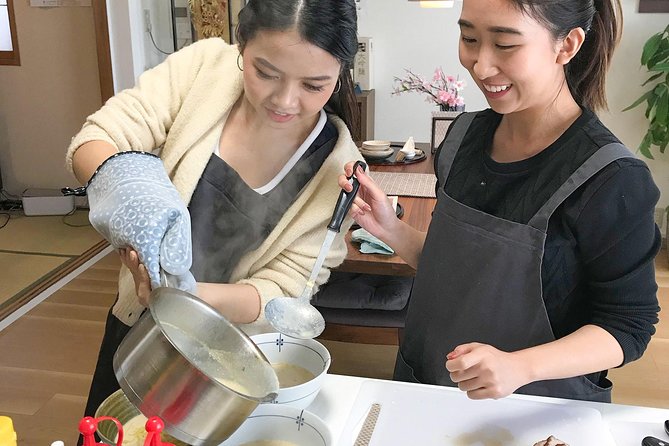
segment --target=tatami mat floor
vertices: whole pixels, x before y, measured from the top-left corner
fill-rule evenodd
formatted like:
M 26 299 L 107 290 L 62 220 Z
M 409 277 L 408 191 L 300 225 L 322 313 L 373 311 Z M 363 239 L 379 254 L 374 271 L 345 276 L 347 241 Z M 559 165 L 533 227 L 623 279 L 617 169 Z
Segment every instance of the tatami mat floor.
M 77 434 L 77 425 L 82 413 L 103 330 L 106 313 L 115 298 L 116 280 L 119 262 L 113 252 L 0 333 L 0 414 L 13 417 L 21 446 L 45 446 L 56 440 L 64 440 L 67 446 L 74 446 Z M 656 334 L 644 358 L 612 373 L 615 389 L 614 396 L 615 402 L 669 408 L 669 321 L 663 316 Z M 333 356 L 332 373 L 384 378 L 391 376 L 397 347 L 388 346 L 362 345 L 325 341 Z M 669 265 L 667 253 L 663 251 L 657 262 L 661 304 L 666 308 L 669 304 Z
M 18 211 L 4 214 L 11 216 L 0 230 L 0 271 L 3 278 L 0 282 L 0 318 L 10 314 L 33 297 L 33 290 L 41 291 L 37 285 L 58 277 L 60 273 L 75 268 L 80 260 L 87 259 L 104 247 L 103 239 L 89 224 L 87 211 L 79 210 L 72 214 L 65 216 L 33 216 L 27 217 Z

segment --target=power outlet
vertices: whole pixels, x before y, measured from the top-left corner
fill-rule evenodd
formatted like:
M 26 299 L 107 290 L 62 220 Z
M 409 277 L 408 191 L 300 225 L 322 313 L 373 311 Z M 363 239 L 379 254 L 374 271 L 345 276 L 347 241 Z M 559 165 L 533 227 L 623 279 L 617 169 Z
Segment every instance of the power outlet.
M 151 17 L 150 10 L 146 9 L 144 11 L 144 24 L 145 32 L 150 33 L 151 31 Z

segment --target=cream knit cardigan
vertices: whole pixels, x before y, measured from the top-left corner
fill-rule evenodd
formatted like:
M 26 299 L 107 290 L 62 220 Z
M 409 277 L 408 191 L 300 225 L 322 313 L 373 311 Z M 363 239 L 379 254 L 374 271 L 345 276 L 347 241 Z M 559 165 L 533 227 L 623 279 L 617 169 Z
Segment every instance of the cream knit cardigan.
M 242 76 L 237 66 L 238 49 L 217 38 L 199 41 L 168 57 L 165 62 L 141 75 L 136 86 L 115 95 L 97 112 L 88 117 L 80 132 L 74 137 L 67 151 L 66 163 L 72 171 L 72 155 L 82 144 L 95 140 L 106 141 L 122 151 L 135 150 L 152 151 L 162 146 L 161 156 L 168 174 L 185 202 L 189 202 L 200 177 L 220 136 L 230 109 L 241 95 L 243 88 Z M 264 316 L 264 305 L 275 296 L 299 296 L 307 280 L 323 241 L 340 190 L 337 181 L 345 163 L 362 158 L 344 123 L 335 116 L 330 116 L 340 134 L 335 147 L 318 172 L 309 182 L 264 242 L 255 250 L 243 256 L 230 277 L 230 283 L 249 284 L 256 288 L 261 298 L 261 314 L 257 321 L 240 327 L 250 334 L 272 331 Z M 119 296 L 112 313 L 127 325 L 134 325 L 144 308 L 138 302 L 131 273 L 123 266 L 119 279 Z M 347 219 L 331 248 L 317 280 L 317 287 L 328 280 L 329 270 L 342 262 L 347 252 L 344 236 L 352 221 Z

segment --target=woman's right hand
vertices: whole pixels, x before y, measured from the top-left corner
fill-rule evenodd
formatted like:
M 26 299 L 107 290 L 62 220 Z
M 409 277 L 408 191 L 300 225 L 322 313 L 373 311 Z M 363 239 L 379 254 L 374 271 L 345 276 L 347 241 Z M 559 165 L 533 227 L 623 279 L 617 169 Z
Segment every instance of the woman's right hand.
M 386 243 L 400 222 L 397 216 L 388 197 L 362 168 L 358 167 L 355 175 L 361 185 L 349 212 L 352 218 L 363 228 Z M 338 180 L 338 185 L 348 193 L 353 189 L 348 180 L 353 173 L 354 162 L 349 162 L 344 167 L 345 174 L 340 176 Z
M 141 263 L 138 253 L 133 249 L 128 247 L 117 249 L 122 263 L 126 266 L 133 276 L 137 298 L 141 305 L 148 308 L 150 294 L 152 289 L 151 282 L 148 271 L 145 266 Z
M 188 208 L 166 172 L 162 160 L 154 155 L 144 152 L 129 151 L 119 153 L 105 160 L 90 180 L 86 188 L 90 206 L 89 219 L 93 227 L 115 248 L 132 247 L 148 272 L 153 288 L 161 286 L 161 269 L 173 286 L 188 292 L 195 292 L 195 280 L 190 272 L 192 261 L 191 226 Z

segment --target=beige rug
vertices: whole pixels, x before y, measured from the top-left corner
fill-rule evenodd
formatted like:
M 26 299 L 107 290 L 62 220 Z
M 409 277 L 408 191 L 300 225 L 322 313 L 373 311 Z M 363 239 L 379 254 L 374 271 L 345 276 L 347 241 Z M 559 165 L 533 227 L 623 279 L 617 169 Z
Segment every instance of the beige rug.
M 78 211 L 68 216 L 36 216 L 28 217 L 22 214 L 13 213 L 6 226 L 0 229 L 0 294 L 0 321 L 4 318 L 28 302 L 56 282 L 107 247 L 107 242 L 89 225 L 87 211 Z

